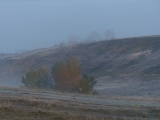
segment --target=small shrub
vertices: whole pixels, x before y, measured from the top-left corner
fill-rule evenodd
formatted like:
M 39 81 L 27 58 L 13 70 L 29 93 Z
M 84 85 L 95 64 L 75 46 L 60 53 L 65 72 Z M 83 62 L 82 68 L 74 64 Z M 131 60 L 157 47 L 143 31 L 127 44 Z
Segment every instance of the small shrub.
M 80 93 L 82 93 L 89 94 L 91 91 L 90 85 L 90 81 L 84 78 L 83 78 L 79 81 L 78 88 Z
M 31 69 L 31 70 L 28 71 L 25 75 L 26 76 L 22 76 L 22 83 L 27 87 L 32 88 L 36 88 L 34 87 L 39 88 L 50 88 L 51 86 L 51 82 L 47 74 L 47 70 L 43 67 L 40 68 L 36 71 Z

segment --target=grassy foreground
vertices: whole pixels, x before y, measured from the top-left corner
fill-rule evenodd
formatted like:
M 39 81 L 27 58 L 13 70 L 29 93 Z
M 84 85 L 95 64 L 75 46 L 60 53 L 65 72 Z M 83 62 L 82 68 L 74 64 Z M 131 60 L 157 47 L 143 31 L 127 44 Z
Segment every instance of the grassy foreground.
M 16 89 L 0 89 L 0 120 L 160 120 L 160 100 L 159 98 L 125 97 L 114 97 L 83 95 L 54 92 L 46 91 L 24 90 Z

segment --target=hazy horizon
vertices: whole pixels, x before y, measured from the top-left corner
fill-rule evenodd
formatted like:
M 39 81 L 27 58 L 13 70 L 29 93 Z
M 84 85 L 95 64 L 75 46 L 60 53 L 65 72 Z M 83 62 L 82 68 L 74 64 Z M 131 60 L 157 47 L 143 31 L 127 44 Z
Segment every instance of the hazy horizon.
M 160 0 L 118 0 L 120 1 L 114 0 L 22 0 L 24 1 L 16 0 L 0 0 L 0 53 L 13 53 L 20 50 L 29 50 L 33 49 L 49 47 L 53 46 L 62 42 L 67 44 L 69 36 L 75 36 L 81 41 L 87 39 L 91 32 L 95 31 L 99 34 L 101 39 L 106 39 L 104 34 L 106 30 L 110 29 L 114 31 L 117 38 L 121 38 L 141 36 L 160 35 L 160 15 L 159 17 L 160 9 Z

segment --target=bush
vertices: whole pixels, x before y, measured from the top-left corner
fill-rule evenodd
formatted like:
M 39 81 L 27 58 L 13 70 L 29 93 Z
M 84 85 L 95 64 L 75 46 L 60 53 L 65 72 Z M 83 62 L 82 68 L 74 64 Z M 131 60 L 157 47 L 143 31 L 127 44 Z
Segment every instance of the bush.
M 93 88 L 96 83 L 95 78 L 92 76 L 83 75 L 83 76 L 79 82 L 78 86 L 80 94 L 81 93 L 83 93 L 88 94 L 92 92 L 93 90 Z
M 95 87 L 96 82 L 97 83 L 94 77 L 92 76 L 83 75 L 83 78 L 88 81 L 89 81 L 89 86 L 92 92 L 94 85 Z
M 36 72 L 34 70 L 30 69 L 25 75 L 26 76 L 22 76 L 22 83 L 27 87 L 34 87 L 36 82 Z
M 36 88 L 34 87 L 39 88 L 50 88 L 51 86 L 51 81 L 50 81 L 48 76 L 47 74 L 47 70 L 43 67 L 42 67 L 37 70 L 38 71 L 32 70 L 32 69 L 28 71 L 25 75 L 26 76 L 22 76 L 22 83 L 27 87 L 32 88 Z
M 84 78 L 82 78 L 79 82 L 78 87 L 78 91 L 81 93 L 85 94 L 89 94 L 91 91 L 90 85 L 90 81 Z

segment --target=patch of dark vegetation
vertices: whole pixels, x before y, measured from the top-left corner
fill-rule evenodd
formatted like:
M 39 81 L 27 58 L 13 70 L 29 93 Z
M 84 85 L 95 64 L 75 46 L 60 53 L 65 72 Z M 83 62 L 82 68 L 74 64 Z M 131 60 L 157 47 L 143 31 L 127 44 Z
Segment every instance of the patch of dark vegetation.
M 34 111 L 22 110 L 15 109 L 13 108 L 1 107 L 0 110 L 0 119 L 3 120 L 97 120 L 97 119 L 101 120 L 105 120 L 107 118 L 101 117 L 102 118 L 97 117 L 84 115 L 84 116 L 73 114 L 67 114 L 59 112 L 46 112 L 39 110 Z
M 64 116 L 60 114 L 53 113 L 49 113 L 38 110 L 39 111 L 35 111 L 19 110 L 11 108 L 0 108 L 0 119 L 3 120 L 64 120 L 60 118 L 64 118 Z
M 0 110 L 0 119 L 3 120 L 22 120 L 20 119 L 27 120 L 112 120 L 116 119 L 119 120 L 132 119 L 145 119 L 147 120 L 152 119 L 156 119 L 160 118 L 160 111 L 158 110 L 151 110 L 150 112 L 146 112 L 149 111 L 139 109 L 135 110 L 130 109 L 126 110 L 120 109 L 110 109 L 106 110 L 102 109 L 97 109 L 93 110 L 89 109 L 82 109 L 84 111 L 83 115 L 78 114 L 73 112 L 72 114 L 58 111 L 57 112 L 51 111 L 53 112 L 47 112 L 40 110 L 29 110 L 21 109 L 21 110 L 13 108 L 1 107 Z M 79 111 L 81 110 L 81 108 L 77 109 L 79 110 L 75 110 L 75 112 L 80 112 L 81 114 L 83 113 Z M 103 114 L 105 116 L 100 116 Z

